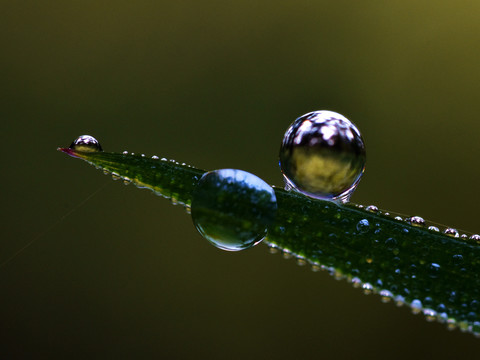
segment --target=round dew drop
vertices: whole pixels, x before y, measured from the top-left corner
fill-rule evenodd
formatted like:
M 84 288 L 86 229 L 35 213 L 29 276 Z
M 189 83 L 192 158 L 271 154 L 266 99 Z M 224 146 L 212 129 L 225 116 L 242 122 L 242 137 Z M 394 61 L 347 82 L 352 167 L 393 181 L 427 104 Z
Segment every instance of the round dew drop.
M 69 147 L 69 149 L 71 149 L 80 152 L 96 152 L 103 151 L 103 150 L 99 142 L 93 137 L 89 135 L 82 135 L 75 139 Z
M 316 111 L 304 115 L 295 120 L 287 130 L 284 136 L 280 151 L 280 165 L 286 184 L 287 189 L 291 188 L 312 197 L 329 200 L 338 200 L 346 203 L 355 189 L 364 171 L 366 159 L 365 145 L 360 133 L 353 123 L 340 114 L 330 111 Z
M 252 247 L 262 241 L 267 233 L 267 228 L 274 220 L 277 208 L 276 197 L 273 188 L 261 179 L 250 173 L 241 170 L 229 169 L 223 169 L 207 172 L 201 177 L 192 195 L 191 212 L 193 223 L 202 236 L 215 246 L 221 249 L 229 251 L 238 251 Z

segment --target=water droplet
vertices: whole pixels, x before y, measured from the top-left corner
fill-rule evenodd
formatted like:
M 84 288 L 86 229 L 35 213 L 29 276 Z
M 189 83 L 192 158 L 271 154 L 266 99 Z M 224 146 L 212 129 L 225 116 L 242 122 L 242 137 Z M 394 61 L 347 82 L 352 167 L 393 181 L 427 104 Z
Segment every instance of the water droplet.
M 376 213 L 377 212 L 379 211 L 378 207 L 374 205 L 370 205 L 366 207 L 366 210 L 372 212 Z
M 480 235 L 476 234 L 472 234 L 474 235 L 471 235 L 469 239 L 471 240 L 480 241 Z
M 388 249 L 392 250 L 393 249 L 397 246 L 397 240 L 394 238 L 389 238 L 385 240 L 385 245 L 386 245 Z
M 423 307 L 421 301 L 417 299 L 416 299 L 412 301 L 410 305 L 412 310 L 413 315 L 414 314 L 417 314 L 421 312 Z
M 122 154 L 124 155 L 128 155 L 128 151 L 123 151 Z
M 355 277 L 351 279 L 352 284 L 354 288 L 358 288 L 361 287 L 362 283 L 360 279 L 356 277 Z
M 409 221 L 412 225 L 417 226 L 424 226 L 425 224 L 425 220 L 421 217 L 417 216 L 413 216 L 409 218 Z
M 428 308 L 424 309 L 423 308 L 423 313 L 425 317 L 426 321 L 431 322 L 435 320 L 436 320 L 437 314 L 437 312 L 432 309 Z
M 439 274 L 441 268 L 439 264 L 435 263 L 431 263 L 430 266 L 430 270 L 429 274 L 431 278 L 437 278 Z
M 103 151 L 101 146 L 99 142 L 93 137 L 89 135 L 83 135 L 76 138 L 68 148 L 79 152 L 94 152 Z
M 393 296 L 392 292 L 391 292 L 388 290 L 381 290 L 379 294 L 381 297 L 381 301 L 385 303 L 390 302 L 392 300 Z
M 439 228 L 435 226 L 429 226 L 428 229 L 432 231 L 439 232 Z
M 395 303 L 397 307 L 400 307 L 404 305 L 405 303 L 405 298 L 403 296 L 399 295 L 395 297 Z
M 459 237 L 459 234 L 457 230 L 453 228 L 448 228 L 444 230 L 444 233 L 448 235 L 456 238 Z
M 155 155 L 154 154 L 151 158 L 155 160 L 158 160 L 159 158 L 159 157 Z
M 403 218 L 399 216 L 395 216 L 394 219 L 399 221 L 403 221 Z
M 366 156 L 364 142 L 358 130 L 353 123 L 338 113 L 327 111 L 316 111 L 304 115 L 295 120 L 285 133 L 280 152 L 280 165 L 286 184 L 286 188 L 291 188 L 312 197 L 330 200 L 338 200 L 346 203 L 355 189 L 364 171 Z
M 296 261 L 297 263 L 297 265 L 302 266 L 306 265 L 306 261 L 305 258 L 299 256 Z
M 368 232 L 369 231 L 369 227 L 370 225 L 368 220 L 367 219 L 363 219 L 359 221 L 356 226 L 357 231 L 361 234 L 364 234 Z
M 371 294 L 373 291 L 373 286 L 369 283 L 364 283 L 362 286 L 364 294 L 367 295 Z
M 232 169 L 222 169 L 205 173 L 199 181 L 193 193 L 191 206 L 193 222 L 198 231 L 215 246 L 223 250 L 234 251 L 246 249 L 259 243 L 266 235 L 268 226 L 272 223 L 276 213 L 277 206 L 275 194 L 273 188 L 256 176 L 245 171 Z

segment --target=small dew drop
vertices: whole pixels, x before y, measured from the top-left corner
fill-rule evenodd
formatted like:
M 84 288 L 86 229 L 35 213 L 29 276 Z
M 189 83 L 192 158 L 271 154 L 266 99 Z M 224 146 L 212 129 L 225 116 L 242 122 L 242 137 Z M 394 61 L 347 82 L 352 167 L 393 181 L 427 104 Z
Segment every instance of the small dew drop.
M 412 301 L 410 305 L 413 314 L 419 314 L 422 310 L 423 307 L 421 301 L 417 299 L 416 299 Z
M 361 234 L 364 234 L 368 232 L 369 230 L 370 225 L 368 220 L 367 219 L 363 219 L 359 221 L 356 226 L 357 231 Z
M 229 251 L 237 251 L 247 249 L 261 242 L 267 234 L 267 228 L 273 221 L 276 214 L 277 204 L 274 189 L 257 176 L 241 170 L 229 169 L 222 169 L 205 173 L 200 179 L 192 195 L 191 208 L 191 214 L 193 222 L 200 234 L 218 248 Z
M 425 220 L 421 217 L 417 216 L 413 216 L 409 218 L 409 221 L 412 225 L 417 226 L 425 226 Z
M 388 290 L 381 290 L 379 294 L 381 296 L 381 300 L 383 303 L 387 303 L 391 301 L 393 297 L 393 293 Z
M 362 286 L 364 294 L 367 295 L 371 294 L 373 291 L 373 286 L 369 283 L 364 283 Z
M 476 234 L 472 234 L 474 235 L 471 235 L 469 239 L 471 240 L 480 241 L 480 235 Z
M 435 320 L 436 320 L 437 314 L 437 312 L 432 309 L 428 308 L 424 309 L 423 308 L 423 313 L 425 317 L 426 321 L 431 322 Z
M 444 233 L 450 236 L 457 238 L 459 237 L 459 234 L 457 230 L 453 228 L 448 228 L 444 230 Z
M 128 155 L 128 151 L 123 151 L 122 154 L 124 155 Z
M 155 160 L 158 160 L 159 158 L 159 157 L 155 155 L 154 154 L 151 158 Z
M 437 232 L 439 232 L 439 228 L 435 226 L 429 226 L 428 229 L 429 230 Z
M 430 269 L 429 276 L 432 278 L 437 278 L 439 274 L 441 268 L 439 264 L 435 263 L 431 263 L 430 265 Z
M 96 152 L 103 151 L 103 150 L 99 142 L 93 137 L 89 135 L 83 135 L 76 138 L 68 148 L 79 152 Z
M 379 211 L 378 207 L 374 205 L 370 205 L 366 207 L 366 210 L 371 212 L 375 213 Z
M 337 113 L 329 111 L 316 111 L 304 115 L 295 120 L 287 130 L 284 136 L 280 151 L 280 165 L 286 184 L 286 188 L 295 190 L 315 198 L 347 202 L 355 189 L 364 171 L 366 158 L 365 145 L 358 129 L 345 117 Z
M 399 216 L 395 216 L 394 219 L 399 221 L 403 221 L 403 218 Z

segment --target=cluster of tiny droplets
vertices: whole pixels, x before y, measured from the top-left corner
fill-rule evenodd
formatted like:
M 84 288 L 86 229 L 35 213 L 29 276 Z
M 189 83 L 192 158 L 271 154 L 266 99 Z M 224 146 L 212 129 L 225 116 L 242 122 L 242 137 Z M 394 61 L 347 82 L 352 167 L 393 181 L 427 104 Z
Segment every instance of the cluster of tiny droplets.
M 409 305 L 413 314 L 423 314 L 425 318 L 428 322 L 437 321 L 446 324 L 448 330 L 460 329 L 460 331 L 473 333 L 473 335 L 480 338 L 480 333 L 473 331 L 473 326 L 464 321 L 458 322 L 453 318 L 449 318 L 446 313 L 442 313 L 423 305 L 421 299 L 415 299 L 408 303 L 403 296 L 399 295 L 395 296 L 391 291 L 373 286 L 371 283 L 361 281 L 358 277 L 348 276 L 333 268 L 306 259 L 302 256 L 298 255 L 287 249 L 281 249 L 276 245 L 272 243 L 267 243 L 270 254 L 275 254 L 281 252 L 283 258 L 288 259 L 295 258 L 298 265 L 303 266 L 309 264 L 313 272 L 326 271 L 337 280 L 341 280 L 345 279 L 352 284 L 354 288 L 362 289 L 365 295 L 376 294 L 380 296 L 380 300 L 384 303 L 388 303 L 392 302 L 398 307 Z M 480 326 L 480 322 L 474 325 Z
M 119 174 L 106 168 L 103 168 L 103 174 L 111 176 L 113 180 L 122 180 L 125 185 L 133 184 L 139 188 L 143 189 L 147 187 L 138 183 L 135 179 L 131 179 L 128 177 L 119 175 Z M 154 193 L 154 194 L 170 200 L 173 205 L 184 205 L 185 211 L 189 214 L 191 213 L 191 209 L 190 204 L 185 204 L 179 201 L 173 196 L 166 196 L 159 192 L 151 189 Z M 186 163 L 180 163 L 172 159 L 169 160 L 165 158 L 160 158 L 154 154 L 150 159 L 166 162 L 171 162 L 177 165 L 183 166 L 191 168 L 191 165 L 187 165 Z M 129 156 L 135 156 L 135 153 L 126 151 L 122 151 L 122 155 Z M 146 158 L 146 154 L 140 154 L 141 158 Z
M 404 217 L 397 215 L 393 215 L 388 212 L 381 210 L 375 205 L 370 205 L 366 206 L 358 204 L 355 204 L 356 207 L 360 209 L 390 217 L 396 220 L 401 222 L 405 222 L 413 226 L 424 227 L 433 232 L 442 232 L 445 234 L 455 238 L 460 238 L 464 240 L 471 240 L 476 241 L 480 243 L 480 234 L 473 234 L 469 235 L 465 233 L 460 233 L 457 229 L 449 227 L 445 227 L 442 231 L 439 227 L 432 225 L 427 226 L 427 222 L 422 217 L 418 216 L 410 216 Z

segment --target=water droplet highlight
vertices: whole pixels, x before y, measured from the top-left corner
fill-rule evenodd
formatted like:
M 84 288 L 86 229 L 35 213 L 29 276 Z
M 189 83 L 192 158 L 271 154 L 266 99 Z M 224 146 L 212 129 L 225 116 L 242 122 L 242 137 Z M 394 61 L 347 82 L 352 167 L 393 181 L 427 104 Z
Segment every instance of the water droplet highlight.
M 280 166 L 288 189 L 293 189 L 315 198 L 347 202 L 355 189 L 364 171 L 366 159 L 366 155 L 364 143 L 359 131 L 348 119 L 337 113 L 330 111 L 316 111 L 304 115 L 295 120 L 285 133 L 280 152 Z
M 89 135 L 82 135 L 75 139 L 69 147 L 69 149 L 74 150 L 80 152 L 96 152 L 103 151 L 103 150 L 99 142 L 93 137 Z
M 195 226 L 199 232 L 203 236 L 215 246 L 221 249 L 229 251 L 237 251 L 249 248 L 257 244 L 263 240 L 267 232 L 267 228 L 273 221 L 276 213 L 277 205 L 274 189 L 257 176 L 241 170 L 229 169 L 222 169 L 205 173 L 200 179 L 192 195 L 191 210 L 191 215 Z

